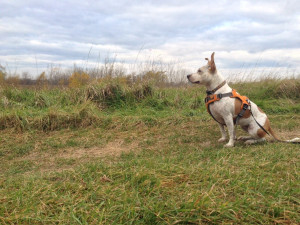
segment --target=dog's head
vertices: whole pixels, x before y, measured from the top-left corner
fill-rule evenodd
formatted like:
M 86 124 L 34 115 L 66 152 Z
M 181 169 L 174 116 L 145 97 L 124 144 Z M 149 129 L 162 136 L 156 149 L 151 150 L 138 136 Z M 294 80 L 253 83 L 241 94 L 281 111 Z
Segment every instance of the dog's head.
M 198 72 L 187 75 L 188 80 L 192 83 L 202 84 L 205 85 L 210 83 L 213 78 L 213 75 L 217 72 L 214 60 L 214 51 L 211 56 L 211 59 L 205 58 L 208 61 L 207 65 L 203 66 L 196 71 Z

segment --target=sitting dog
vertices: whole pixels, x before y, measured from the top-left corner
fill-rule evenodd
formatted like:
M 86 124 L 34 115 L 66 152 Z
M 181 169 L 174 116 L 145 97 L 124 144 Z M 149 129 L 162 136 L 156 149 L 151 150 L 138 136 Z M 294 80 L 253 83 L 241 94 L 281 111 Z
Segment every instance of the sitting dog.
M 207 89 L 207 96 L 205 100 L 207 109 L 211 116 L 218 122 L 222 137 L 217 141 L 224 142 L 227 140 L 227 134 L 224 129 L 227 125 L 229 136 L 229 140 L 225 147 L 233 147 L 236 139 L 235 129 L 235 125 L 240 125 L 242 129 L 249 133 L 251 136 L 244 136 L 237 139 L 242 140 L 247 144 L 252 144 L 265 141 L 265 136 L 271 134 L 277 141 L 281 141 L 271 129 L 269 120 L 264 112 L 254 103 L 244 96 L 239 95 L 236 91 L 229 87 L 222 75 L 217 70 L 214 59 L 214 53 L 212 53 L 210 61 L 207 57 L 206 60 L 208 61 L 207 65 L 203 66 L 195 73 L 187 75 L 188 80 L 192 83 L 205 85 Z M 283 142 L 294 142 L 298 143 L 299 138 L 288 141 L 282 141 Z

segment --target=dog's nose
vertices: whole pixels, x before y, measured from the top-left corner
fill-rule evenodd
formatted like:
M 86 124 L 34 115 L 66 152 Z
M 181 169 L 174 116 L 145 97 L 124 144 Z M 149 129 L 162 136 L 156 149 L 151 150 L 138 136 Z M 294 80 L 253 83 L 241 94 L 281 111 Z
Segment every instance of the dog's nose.
M 190 73 L 189 75 L 187 75 L 188 80 L 189 79 L 191 75 Z

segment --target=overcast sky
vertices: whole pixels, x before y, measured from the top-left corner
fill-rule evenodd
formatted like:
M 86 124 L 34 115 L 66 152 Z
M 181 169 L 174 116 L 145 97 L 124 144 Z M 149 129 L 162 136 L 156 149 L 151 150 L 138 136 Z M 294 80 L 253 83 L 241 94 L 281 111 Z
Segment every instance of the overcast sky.
M 135 63 L 137 59 L 142 60 L 152 57 L 165 62 L 175 61 L 190 69 L 196 69 L 205 63 L 204 58 L 209 56 L 214 50 L 218 69 L 226 70 L 256 67 L 267 68 L 284 68 L 299 71 L 300 65 L 300 0 L 292 0 L 228 1 L 224 0 L 216 1 L 171 0 L 159 1 L 116 0 L 112 1 L 75 0 L 71 1 L 13 0 L 0 0 L 0 64 L 11 71 L 35 71 L 40 72 L 49 66 L 72 67 L 75 63 L 80 66 L 88 61 L 90 65 L 109 55 L 116 55 L 118 60 L 126 64 Z

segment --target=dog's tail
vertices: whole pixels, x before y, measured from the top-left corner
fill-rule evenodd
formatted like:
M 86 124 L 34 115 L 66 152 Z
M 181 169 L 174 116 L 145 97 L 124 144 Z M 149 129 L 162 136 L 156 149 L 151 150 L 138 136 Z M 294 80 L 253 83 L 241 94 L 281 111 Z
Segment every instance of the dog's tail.
M 300 144 L 300 138 L 296 138 L 289 140 L 281 140 L 274 132 L 271 128 L 270 126 L 269 130 L 268 130 L 274 139 L 280 142 L 287 143 Z

